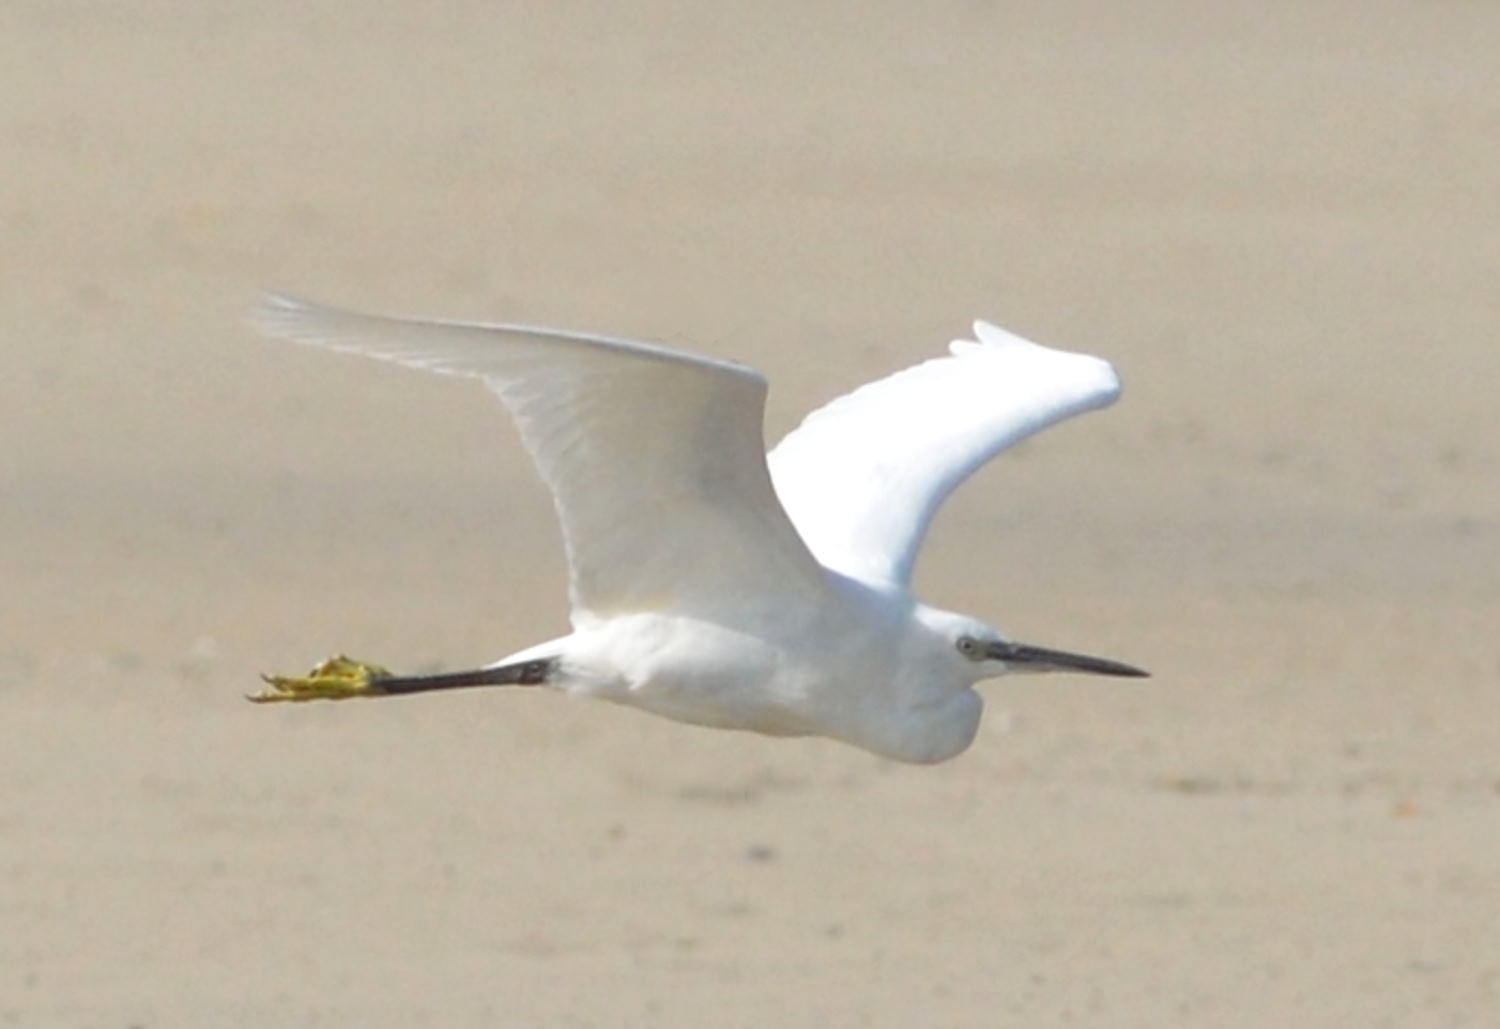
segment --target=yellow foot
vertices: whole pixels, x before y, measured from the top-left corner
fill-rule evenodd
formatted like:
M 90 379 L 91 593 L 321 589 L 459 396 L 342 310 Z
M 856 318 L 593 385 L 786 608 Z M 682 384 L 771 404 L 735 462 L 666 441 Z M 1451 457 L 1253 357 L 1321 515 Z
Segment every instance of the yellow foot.
M 287 701 L 338 700 L 364 696 L 380 696 L 381 692 L 377 684 L 378 679 L 390 677 L 391 673 L 383 667 L 354 660 L 339 654 L 314 667 L 306 676 L 262 675 L 269 688 L 255 694 L 247 695 L 247 699 L 259 703 Z

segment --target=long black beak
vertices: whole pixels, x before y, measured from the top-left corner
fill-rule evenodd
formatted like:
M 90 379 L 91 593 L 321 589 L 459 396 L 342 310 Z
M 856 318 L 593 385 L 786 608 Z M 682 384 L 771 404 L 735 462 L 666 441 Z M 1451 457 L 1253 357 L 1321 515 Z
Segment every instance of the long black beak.
M 990 658 L 1002 661 L 1018 672 L 1074 672 L 1123 677 L 1149 677 L 1149 672 L 1117 661 L 1025 644 L 1004 642 L 990 645 L 988 654 Z

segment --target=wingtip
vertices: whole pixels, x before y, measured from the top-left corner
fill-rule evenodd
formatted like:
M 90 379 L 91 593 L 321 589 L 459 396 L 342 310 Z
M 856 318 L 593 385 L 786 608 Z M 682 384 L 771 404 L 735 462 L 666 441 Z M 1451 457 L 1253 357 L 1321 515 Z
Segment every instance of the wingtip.
M 306 306 L 306 301 L 292 294 L 278 290 L 266 290 L 261 295 L 258 307 L 273 309 L 294 309 Z
M 1118 372 L 1110 362 L 1094 355 L 1056 349 L 1025 338 L 982 319 L 973 321 L 974 339 L 953 340 L 948 349 L 955 358 L 975 357 L 980 358 L 987 354 L 1019 357 L 1025 355 L 1064 359 L 1075 363 L 1080 389 L 1085 382 L 1093 384 L 1085 410 L 1109 406 L 1119 399 L 1123 391 L 1123 384 Z
M 1100 406 L 1109 406 L 1118 401 L 1123 392 L 1123 381 L 1118 371 L 1112 363 L 1102 358 L 1094 358 L 1099 362 L 1102 379 L 1100 389 Z
M 951 341 L 949 351 L 955 356 L 981 352 L 988 350 L 1018 347 L 1041 347 L 1037 343 L 1004 329 L 994 323 L 981 319 L 976 319 L 972 324 L 973 339 L 962 339 Z
M 270 338 L 295 342 L 321 342 L 325 333 L 319 330 L 319 323 L 340 312 L 290 293 L 274 290 L 264 292 L 248 316 L 248 323 L 259 333 Z
M 981 345 L 992 347 L 1021 346 L 1038 346 L 1033 341 L 1029 340 L 986 320 L 978 319 L 973 322 L 972 326 L 975 338 Z
M 262 293 L 258 301 L 247 316 L 251 326 L 263 334 L 270 336 L 282 336 L 284 331 L 284 319 L 288 316 L 305 310 L 307 306 L 305 302 L 290 294 L 280 291 L 268 290 Z

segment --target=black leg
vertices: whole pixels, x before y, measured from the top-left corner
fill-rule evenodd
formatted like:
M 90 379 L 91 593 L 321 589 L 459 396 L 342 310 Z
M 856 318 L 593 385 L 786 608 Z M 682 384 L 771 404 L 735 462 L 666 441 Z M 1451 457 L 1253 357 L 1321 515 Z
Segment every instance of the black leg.
M 459 688 L 514 685 L 531 686 L 545 683 L 556 667 L 556 659 L 539 659 L 505 666 L 458 672 L 410 676 L 394 675 L 373 677 L 369 684 L 369 692 L 378 695 L 396 695 Z

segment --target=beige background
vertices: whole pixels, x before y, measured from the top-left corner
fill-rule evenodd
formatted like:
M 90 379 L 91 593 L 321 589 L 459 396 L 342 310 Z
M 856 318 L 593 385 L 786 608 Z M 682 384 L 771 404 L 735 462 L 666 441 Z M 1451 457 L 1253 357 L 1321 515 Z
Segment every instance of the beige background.
M 1500 9 L 1486 3 L 1088 4 L 406 4 L 73 3 L 11 0 L 0 22 L 0 1024 L 27 1026 L 953 1025 L 1480 1026 L 1500 1024 L 1500 288 Z M 976 316 L 1117 362 L 1129 385 L 1120 406 L 1052 432 L 986 470 L 943 512 L 920 571 L 928 599 L 984 615 L 1020 637 L 1134 660 L 1157 673 L 1145 684 L 1059 678 L 992 683 L 987 723 L 971 752 L 938 769 L 899 768 L 837 745 L 716 734 L 547 695 L 499 693 L 265 710 L 240 701 L 261 669 L 295 670 L 337 649 L 411 669 L 485 662 L 564 626 L 563 571 L 547 501 L 501 413 L 481 388 L 256 340 L 243 314 L 268 285 L 377 310 L 542 322 L 648 336 L 755 363 L 773 378 L 772 438 L 819 400 L 937 351 Z

